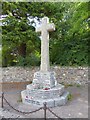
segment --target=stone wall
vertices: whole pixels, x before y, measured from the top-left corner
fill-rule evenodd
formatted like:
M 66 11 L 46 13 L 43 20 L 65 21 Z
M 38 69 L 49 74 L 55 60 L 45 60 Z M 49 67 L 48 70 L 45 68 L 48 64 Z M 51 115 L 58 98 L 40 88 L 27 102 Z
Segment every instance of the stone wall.
M 88 67 L 64 67 L 54 66 L 56 67 L 51 67 L 52 72 L 53 71 L 55 71 L 56 75 L 56 78 L 59 83 L 63 83 L 62 82 L 71 84 L 76 83 L 80 84 L 84 84 L 88 82 Z M 6 67 L 8 68 L 3 68 L 1 69 L 0 67 L 0 72 L 2 69 L 2 80 L 0 82 L 18 82 L 31 81 L 33 80 L 33 76 L 36 71 L 39 71 L 39 67 L 26 68 L 18 67 Z

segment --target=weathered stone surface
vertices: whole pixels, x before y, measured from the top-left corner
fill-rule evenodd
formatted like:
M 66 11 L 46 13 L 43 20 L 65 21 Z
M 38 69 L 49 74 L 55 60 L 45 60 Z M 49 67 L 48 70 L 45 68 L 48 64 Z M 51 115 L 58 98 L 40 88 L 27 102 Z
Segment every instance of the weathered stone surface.
M 55 26 L 54 23 L 49 23 L 49 18 L 47 17 L 43 17 L 41 22 L 41 26 L 38 28 L 36 28 L 36 32 L 41 32 L 41 66 L 40 70 L 46 72 L 44 71 L 49 71 L 50 67 L 49 62 L 49 33 L 50 31 L 54 31 L 55 30 Z
M 46 102 L 48 107 L 54 107 L 64 105 L 67 103 L 67 99 L 69 94 L 69 92 L 64 92 L 62 95 L 62 96 L 51 98 L 47 97 L 49 98 L 47 99 L 40 97 L 38 98 L 36 95 L 33 99 L 33 97 L 30 98 L 27 93 L 26 90 L 22 91 L 21 93 L 23 100 L 22 98 L 23 102 L 23 103 L 28 104 L 38 105 L 43 107 L 44 103 Z
M 64 90 L 64 86 L 59 84 L 58 85 L 51 89 L 46 90 L 44 89 L 31 89 L 31 85 L 27 85 L 27 92 L 28 96 L 32 96 L 34 99 L 34 97 L 46 99 L 51 98 L 59 97 L 63 94 Z M 29 90 L 29 88 L 30 88 L 30 89 Z
M 60 98 L 56 98 L 54 99 L 55 103 L 55 107 L 58 106 L 65 105 L 67 103 L 68 99 L 69 92 L 64 92 L 62 96 Z
M 38 84 L 39 88 L 47 88 L 45 87 L 50 88 L 55 87 L 56 78 L 55 77 L 55 73 L 54 72 L 50 72 L 46 71 L 48 72 L 43 72 L 39 71 L 39 72 L 34 73 L 33 85 L 36 85 L 37 86 Z
M 22 98 L 23 100 L 24 98 L 23 102 L 31 104 L 41 105 L 42 106 L 45 101 L 49 107 L 54 107 L 55 105 L 55 100 L 56 98 L 59 99 L 61 105 L 66 102 L 67 94 L 65 98 L 63 95 L 64 91 L 64 86 L 62 85 L 57 85 L 56 79 L 55 77 L 55 73 L 50 71 L 49 58 L 49 31 L 51 31 L 55 29 L 55 28 L 54 24 L 49 24 L 49 19 L 46 17 L 42 18 L 42 20 L 41 27 L 35 30 L 38 32 L 41 32 L 41 39 L 42 37 L 41 42 L 41 68 L 39 72 L 34 73 L 34 78 L 32 84 L 27 86 L 27 90 L 23 92 L 21 92 Z M 64 97 L 61 97 L 62 96 Z

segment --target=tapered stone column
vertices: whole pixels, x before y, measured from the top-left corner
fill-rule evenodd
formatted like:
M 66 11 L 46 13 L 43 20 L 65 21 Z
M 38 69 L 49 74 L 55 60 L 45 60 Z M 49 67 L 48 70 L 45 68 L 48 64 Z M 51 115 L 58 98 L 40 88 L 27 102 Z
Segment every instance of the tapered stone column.
M 49 19 L 46 17 L 44 17 L 41 22 L 42 22 L 41 25 L 41 27 L 37 28 L 36 27 L 36 32 L 41 32 L 41 71 L 45 71 L 43 72 L 48 71 L 49 71 L 50 67 L 49 62 L 49 33 L 50 31 L 54 31 L 55 30 L 55 26 L 54 23 L 49 23 Z

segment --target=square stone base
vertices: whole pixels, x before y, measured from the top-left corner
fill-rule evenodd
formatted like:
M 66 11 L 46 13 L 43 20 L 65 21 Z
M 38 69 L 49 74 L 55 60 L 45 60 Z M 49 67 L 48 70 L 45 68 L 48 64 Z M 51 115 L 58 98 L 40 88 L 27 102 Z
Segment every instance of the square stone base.
M 50 88 L 56 87 L 55 86 L 57 83 L 55 76 L 55 72 L 51 71 L 44 72 L 38 71 L 39 72 L 35 72 L 34 75 L 33 83 L 34 87 L 39 88 L 37 87 L 42 88 L 47 88 L 45 87 Z

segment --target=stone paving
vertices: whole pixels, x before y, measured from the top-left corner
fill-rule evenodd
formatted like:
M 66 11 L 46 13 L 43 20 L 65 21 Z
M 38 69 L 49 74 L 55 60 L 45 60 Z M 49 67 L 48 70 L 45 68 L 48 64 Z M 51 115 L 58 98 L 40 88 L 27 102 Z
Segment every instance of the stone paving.
M 23 118 L 23 116 L 15 113 L 11 113 L 10 111 L 0 108 L 0 119 L 3 118 Z
M 84 86 L 70 86 L 65 89 L 68 90 L 72 95 L 72 99 L 69 101 L 68 102 L 65 106 L 56 107 L 54 108 L 49 108 L 53 111 L 60 117 L 63 118 L 88 118 L 88 86 L 86 85 Z M 20 102 L 20 91 L 14 90 L 12 91 L 7 91 L 5 95 L 5 98 L 9 101 L 11 105 L 15 107 L 15 108 L 20 110 L 23 111 L 31 111 L 36 109 L 40 107 L 38 107 L 30 105 L 22 104 L 24 103 Z M 27 115 L 22 114 L 17 112 L 13 110 L 4 102 L 4 110 L 3 112 L 0 108 L 0 115 L 4 117 L 5 118 L 15 118 L 13 117 L 18 118 L 18 117 L 21 118 L 43 118 L 44 114 L 43 115 L 44 111 L 42 110 L 41 110 L 35 113 Z M 51 113 L 47 111 L 47 118 L 54 118 L 56 117 L 51 114 Z

